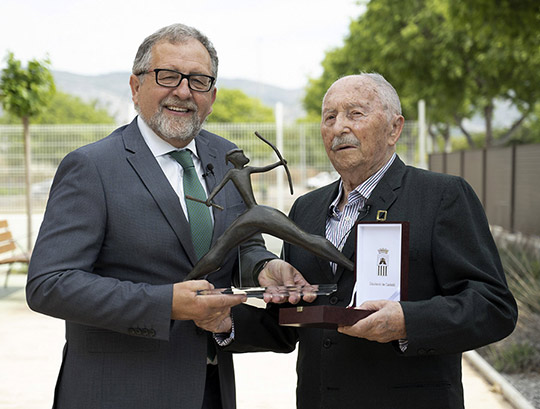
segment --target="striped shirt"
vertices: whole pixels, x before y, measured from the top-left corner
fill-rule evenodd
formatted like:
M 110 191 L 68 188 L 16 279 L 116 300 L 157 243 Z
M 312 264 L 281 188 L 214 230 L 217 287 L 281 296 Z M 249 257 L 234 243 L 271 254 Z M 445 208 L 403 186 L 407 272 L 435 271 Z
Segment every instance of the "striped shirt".
M 340 182 L 339 189 L 337 196 L 331 204 L 329 208 L 326 224 L 326 237 L 337 249 L 341 251 L 350 232 L 353 228 L 358 218 L 360 212 L 365 209 L 366 202 L 375 188 L 395 159 L 396 155 L 395 152 L 383 167 L 361 184 L 349 193 L 346 204 L 342 211 L 339 210 L 338 205 L 343 194 L 343 181 Z M 334 274 L 337 267 L 335 263 L 331 263 Z

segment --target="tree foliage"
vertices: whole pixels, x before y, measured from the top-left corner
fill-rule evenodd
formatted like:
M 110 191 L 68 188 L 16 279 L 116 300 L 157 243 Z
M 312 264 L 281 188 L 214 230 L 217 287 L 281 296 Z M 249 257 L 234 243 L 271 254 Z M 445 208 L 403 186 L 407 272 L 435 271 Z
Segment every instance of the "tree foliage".
M 44 110 L 54 93 L 55 89 L 53 77 L 48 67 L 50 63 L 47 58 L 42 62 L 35 60 L 29 61 L 26 70 L 20 61 L 16 60 L 13 53 L 9 52 L 7 56 L 7 67 L 2 70 L 2 75 L 0 81 L 0 97 L 2 104 L 4 110 L 20 119 L 34 117 Z
M 415 117 L 417 100 L 426 99 L 431 133 L 450 137 L 449 126 L 459 126 L 471 146 L 475 142 L 463 124 L 465 119 L 479 113 L 485 120 L 486 146 L 493 143 L 492 121 L 495 100 L 510 101 L 522 115 L 497 141 L 506 143 L 519 127 L 534 111 L 535 105 L 540 99 L 540 76 L 532 73 L 540 72 L 540 3 L 535 0 L 479 0 L 472 2 L 465 0 L 370 0 L 365 13 L 351 23 L 348 34 L 342 46 L 328 52 L 322 64 L 324 71 L 320 78 L 310 80 L 304 102 L 305 107 L 309 112 L 320 111 L 321 101 L 325 91 L 333 81 L 341 76 L 366 71 L 380 72 L 394 85 L 401 97 L 405 116 Z
M 23 125 L 25 160 L 25 174 L 27 221 L 27 248 L 29 252 L 32 247 L 32 214 L 30 193 L 31 173 L 31 156 L 29 126 L 30 118 L 39 114 L 47 105 L 55 91 L 55 87 L 53 77 L 48 67 L 50 63 L 46 60 L 42 62 L 35 60 L 29 61 L 26 70 L 22 65 L 20 61 L 15 59 L 14 54 L 9 52 L 7 58 L 7 67 L 3 69 L 0 81 L 0 98 L 4 109 L 21 120 Z
M 240 90 L 220 88 L 218 91 L 216 100 L 213 106 L 213 112 L 208 118 L 209 122 L 273 122 L 274 116 L 272 108 L 266 106 L 258 99 L 250 97 Z

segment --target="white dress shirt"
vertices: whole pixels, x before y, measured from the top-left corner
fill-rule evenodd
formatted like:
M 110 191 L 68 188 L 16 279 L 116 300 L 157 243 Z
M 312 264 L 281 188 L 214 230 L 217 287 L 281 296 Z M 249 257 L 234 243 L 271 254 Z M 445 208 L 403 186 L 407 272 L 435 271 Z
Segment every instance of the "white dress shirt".
M 198 155 L 196 144 L 194 139 L 184 148 L 178 149 L 158 136 L 146 123 L 140 116 L 137 116 L 137 123 L 144 139 L 174 190 L 177 194 L 187 220 L 189 220 L 183 187 L 183 167 L 168 154 L 174 150 L 190 150 L 195 168 L 200 181 L 207 195 L 209 194 L 205 181 L 203 177 L 204 171 L 201 160 Z M 213 221 L 213 215 L 211 210 L 210 213 Z

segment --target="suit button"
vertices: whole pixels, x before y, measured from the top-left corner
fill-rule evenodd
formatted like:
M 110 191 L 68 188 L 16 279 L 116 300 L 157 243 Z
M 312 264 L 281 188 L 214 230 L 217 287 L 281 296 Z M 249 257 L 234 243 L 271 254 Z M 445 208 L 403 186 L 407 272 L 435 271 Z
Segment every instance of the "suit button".
M 142 335 L 142 332 L 140 328 L 135 328 L 135 334 L 138 335 Z
M 418 355 L 426 355 L 426 350 L 422 348 L 418 350 Z
M 133 335 L 135 335 L 135 329 L 133 328 L 129 328 L 128 330 L 128 334 Z
M 329 301 L 331 305 L 335 305 L 337 304 L 339 300 L 337 296 L 332 296 L 329 300 Z
M 328 338 L 323 341 L 323 347 L 327 349 L 331 347 L 332 343 L 331 339 Z
M 149 336 L 151 337 L 155 337 L 156 335 L 156 331 L 154 329 L 150 329 L 148 333 Z
M 141 331 L 143 336 L 148 336 L 149 332 L 147 328 L 143 328 Z

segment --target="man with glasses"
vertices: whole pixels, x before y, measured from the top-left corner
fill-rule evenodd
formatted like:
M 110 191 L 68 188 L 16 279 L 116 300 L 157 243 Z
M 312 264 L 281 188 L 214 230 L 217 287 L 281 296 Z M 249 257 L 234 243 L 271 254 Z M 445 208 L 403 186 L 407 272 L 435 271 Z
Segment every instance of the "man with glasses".
M 59 166 L 30 265 L 27 286 L 27 299 L 31 309 L 66 320 L 66 343 L 63 362 L 55 393 L 54 407 L 60 409 L 113 408 L 118 409 L 235 408 L 234 378 L 231 355 L 216 348 L 211 333 L 227 333 L 231 330 L 230 307 L 245 300 L 244 296 L 196 296 L 198 290 L 229 286 L 238 262 L 237 250 L 227 253 L 220 270 L 197 281 L 183 281 L 198 260 L 246 207 L 232 184 L 224 188 L 213 200 L 226 210 L 211 213 L 205 205 L 185 199 L 185 194 L 206 196 L 226 173 L 225 153 L 237 147 L 227 140 L 201 129 L 216 97 L 215 80 L 218 68 L 217 54 L 209 40 L 196 29 L 178 24 L 161 29 L 144 40 L 137 52 L 130 81 L 134 104 L 139 114 L 131 124 L 118 129 L 106 138 L 68 154 Z M 265 260 L 276 256 L 267 252 L 259 236 L 241 246 L 242 267 L 254 270 Z M 298 272 L 285 263 L 276 269 L 274 261 L 274 272 L 287 278 Z

